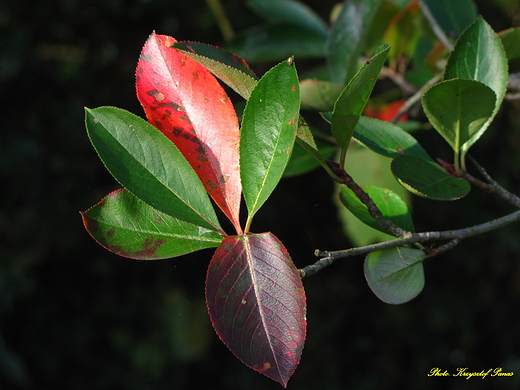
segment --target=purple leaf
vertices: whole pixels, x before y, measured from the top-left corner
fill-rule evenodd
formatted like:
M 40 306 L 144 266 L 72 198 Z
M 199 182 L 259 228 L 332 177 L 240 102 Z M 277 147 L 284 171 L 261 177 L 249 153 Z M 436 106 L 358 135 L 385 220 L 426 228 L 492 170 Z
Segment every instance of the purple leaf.
M 306 317 L 305 294 L 300 276 L 283 244 L 271 233 L 263 233 L 226 237 L 215 253 L 209 266 L 206 284 L 206 298 L 211 321 L 219 337 L 243 363 L 286 387 L 288 381 L 299 363 L 306 335 Z

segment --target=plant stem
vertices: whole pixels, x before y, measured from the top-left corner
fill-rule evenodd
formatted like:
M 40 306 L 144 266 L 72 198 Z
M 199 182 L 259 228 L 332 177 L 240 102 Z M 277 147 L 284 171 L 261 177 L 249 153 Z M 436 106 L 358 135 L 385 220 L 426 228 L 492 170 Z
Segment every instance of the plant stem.
M 441 80 L 441 75 L 437 74 L 431 79 L 423 86 L 413 95 L 409 98 L 406 101 L 391 120 L 392 123 L 397 123 L 403 114 L 405 114 L 415 103 L 419 101 L 426 90 L 431 86 Z
M 453 49 L 453 46 L 433 15 L 428 7 L 423 0 L 419 0 L 420 7 L 423 14 L 428 20 L 433 31 L 437 37 L 443 44 L 450 53 Z
M 434 231 L 417 233 L 413 233 L 405 237 L 397 239 L 366 246 L 336 251 L 321 251 L 317 250 L 314 254 L 323 258 L 314 263 L 299 270 L 301 277 L 313 275 L 323 268 L 331 264 L 337 259 L 365 254 L 380 250 L 411 244 L 428 242 L 442 240 L 452 240 L 444 245 L 432 250 L 425 249 L 428 258 L 444 252 L 452 248 L 456 245 L 463 239 L 497 229 L 520 220 L 520 210 L 512 213 L 497 219 L 477 225 L 461 229 L 444 231 Z
M 493 193 L 499 196 L 515 206 L 520 208 L 520 197 L 508 191 L 491 178 L 491 177 L 483 167 L 479 165 L 475 159 L 468 155 L 468 157 L 473 163 L 487 182 L 483 182 L 470 174 L 464 170 L 462 177 L 473 185 L 474 185 L 488 192 Z
M 207 3 L 214 15 L 217 23 L 220 29 L 222 34 L 225 41 L 228 42 L 234 37 L 234 31 L 232 26 L 230 22 L 225 13 L 220 0 L 206 0 Z

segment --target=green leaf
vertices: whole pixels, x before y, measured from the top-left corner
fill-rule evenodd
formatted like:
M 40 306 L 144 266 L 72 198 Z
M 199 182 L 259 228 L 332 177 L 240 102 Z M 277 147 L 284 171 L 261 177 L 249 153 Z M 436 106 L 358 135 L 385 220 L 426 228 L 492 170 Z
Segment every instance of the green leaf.
M 403 187 L 395 178 L 390 168 L 391 159 L 362 146 L 354 144 L 349 150 L 349 154 L 345 165 L 348 172 L 355 181 L 364 188 L 373 185 L 389 189 L 399 195 L 409 205 L 412 194 Z M 356 246 L 363 246 L 392 239 L 396 237 L 372 228 L 362 222 L 345 207 L 340 203 L 338 197 L 337 201 L 338 207 L 338 217 L 342 223 L 343 229 L 351 242 Z
M 414 155 L 430 161 L 431 158 L 414 137 L 402 129 L 401 127 L 389 122 L 363 116 L 361 116 L 356 126 L 353 137 L 356 141 L 377 153 L 387 157 L 393 158 L 403 154 Z
M 127 111 L 113 107 L 101 107 L 96 109 L 86 109 L 86 126 L 90 140 L 104 164 L 117 181 L 143 201 L 155 208 L 169 215 L 182 220 L 211 230 L 222 231 L 210 200 L 199 178 L 175 145 L 157 129 L 142 119 Z
M 241 175 L 244 198 L 249 212 L 247 226 L 249 226 L 254 215 L 270 195 L 278 183 L 290 158 L 294 143 L 298 126 L 300 98 L 298 78 L 292 59 L 281 63 L 269 70 L 260 80 L 254 89 L 244 111 L 242 122 L 240 145 L 240 157 Z
M 413 232 L 414 228 L 410 212 L 406 203 L 395 193 L 389 189 L 373 186 L 368 186 L 363 188 L 379 209 L 384 217 L 388 219 L 403 229 Z M 357 197 L 351 189 L 343 185 L 339 194 L 340 201 L 347 209 L 365 224 L 386 234 L 386 230 L 381 228 L 377 222 L 369 213 L 367 208 Z
M 288 177 L 297 176 L 311 171 L 320 166 L 319 162 L 308 152 L 297 143 L 296 142 L 294 149 L 283 176 Z M 318 152 L 323 160 L 331 157 L 337 149 L 337 147 L 324 142 L 317 141 L 318 148 Z
M 463 31 L 463 30 L 477 18 L 477 8 L 472 0 L 420 0 L 419 3 L 422 9 L 426 7 L 443 30 L 452 38 L 456 39 Z
M 508 61 L 512 61 L 515 60 L 520 59 L 520 28 L 516 27 L 512 28 L 506 30 L 499 33 L 500 38 L 504 47 Z
M 196 61 L 225 83 L 245 99 L 247 100 L 258 79 L 247 63 L 235 54 L 221 48 L 197 42 L 175 42 L 173 47 L 182 51 L 188 56 Z
M 356 71 L 359 58 L 370 30 L 370 25 L 382 0 L 351 0 L 349 1 L 344 1 L 342 8 L 336 20 L 333 25 L 326 44 L 327 61 L 332 81 L 345 86 Z
M 481 134 L 481 130 L 493 113 L 495 105 L 496 96 L 492 89 L 480 82 L 468 79 L 451 79 L 434 85 L 425 92 L 422 99 L 422 105 L 428 119 L 436 130 L 444 137 L 456 153 L 476 134 Z
M 328 112 L 333 110 L 336 101 L 343 89 L 339 84 L 321 80 L 313 79 L 307 79 L 300 82 L 301 94 L 301 99 L 302 109 L 315 110 L 317 111 Z
M 425 281 L 424 274 L 423 262 L 425 255 L 423 251 L 404 247 L 398 247 L 370 253 L 365 260 L 364 266 L 365 276 L 369 286 L 376 296 L 384 302 L 391 304 L 401 304 L 409 301 L 414 298 L 423 290 Z
M 466 195 L 470 190 L 470 186 L 467 181 L 449 174 L 439 165 L 416 156 L 410 155 L 401 155 L 393 160 L 391 166 L 392 172 L 403 186 L 413 193 L 417 195 L 436 200 L 453 200 L 458 199 Z
M 326 39 L 322 36 L 313 31 L 296 26 L 283 24 L 285 25 L 276 25 L 258 26 L 247 30 L 242 34 L 236 37 L 230 44 L 230 50 L 249 62 L 269 62 L 282 60 L 294 55 L 297 59 L 306 58 L 319 58 L 324 57 L 325 53 L 324 47 Z
M 331 132 L 342 149 L 346 150 L 350 142 L 353 133 L 369 98 L 388 53 L 389 49 L 389 45 L 382 45 L 378 49 L 373 57 L 369 60 L 363 66 L 350 81 L 341 94 L 335 104 L 331 121 Z
M 206 229 L 172 217 L 153 208 L 136 197 L 125 188 L 112 192 L 95 205 L 85 212 L 81 213 L 85 227 L 94 239 L 107 249 L 119 255 L 135 259 L 146 260 L 164 259 L 182 255 L 207 248 L 217 247 L 224 238 L 215 231 Z
M 260 16 L 271 23 L 276 24 L 292 24 L 309 30 L 326 37 L 328 33 L 328 28 L 324 21 L 308 6 L 298 1 L 290 0 L 249 0 L 246 4 Z
M 481 82 L 493 90 L 496 95 L 496 100 L 493 114 L 483 127 L 466 142 L 462 149 L 462 160 L 464 163 L 464 156 L 473 143 L 477 140 L 487 128 L 498 111 L 502 103 L 507 86 L 508 78 L 508 68 L 506 55 L 500 39 L 488 24 L 480 17 L 464 31 L 457 42 L 448 60 L 444 75 L 445 80 L 456 78 L 471 79 Z

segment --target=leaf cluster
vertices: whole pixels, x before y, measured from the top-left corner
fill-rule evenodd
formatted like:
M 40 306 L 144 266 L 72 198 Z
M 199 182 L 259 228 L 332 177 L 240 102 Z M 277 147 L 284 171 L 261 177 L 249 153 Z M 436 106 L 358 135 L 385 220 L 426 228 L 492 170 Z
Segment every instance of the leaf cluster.
M 477 13 L 471 0 L 455 4 L 430 0 L 412 1 L 401 7 L 383 0 L 347 0 L 332 12 L 329 26 L 309 8 L 294 0 L 250 0 L 247 4 L 267 22 L 236 37 L 230 43 L 231 51 L 201 43 L 177 41 L 173 38 L 153 33 L 144 45 L 136 70 L 136 92 L 148 120 L 113 106 L 86 110 L 86 127 L 90 139 L 101 160 L 122 188 L 111 193 L 81 215 L 87 231 L 104 247 L 121 256 L 144 260 L 171 258 L 206 248 L 216 248 L 207 272 L 206 300 L 211 321 L 219 337 L 242 362 L 285 386 L 299 363 L 306 335 L 306 300 L 301 277 L 311 275 L 337 258 L 366 253 L 364 271 L 369 286 L 382 301 L 395 304 L 406 302 L 418 295 L 424 287 L 423 260 L 450 249 L 463 238 L 513 221 L 517 216 L 463 231 L 416 233 L 407 198 L 390 189 L 378 186 L 360 186 L 349 173 L 348 150 L 358 146 L 391 160 L 390 171 L 398 182 L 412 194 L 438 201 L 457 200 L 469 193 L 472 184 L 486 187 L 466 171 L 467 150 L 486 132 L 502 104 L 508 84 L 508 61 L 520 56 L 513 44 L 520 37 L 515 29 L 498 35 Z M 339 253 L 317 251 L 322 260 L 302 270 L 297 270 L 283 244 L 271 233 L 251 233 L 253 220 L 284 176 L 302 174 L 320 166 L 339 186 L 339 203 L 361 223 L 397 239 Z M 453 150 L 453 164 L 432 158 L 408 130 L 432 127 Z M 373 94 L 377 81 L 386 76 L 410 97 L 404 102 L 384 102 L 378 109 Z M 327 67 L 323 77 L 299 80 L 294 60 L 307 57 L 324 58 Z M 240 123 L 232 103 L 217 78 L 247 101 Z M 258 78 L 246 60 L 251 62 L 285 59 Z M 317 110 L 331 131 L 323 132 L 306 123 L 306 112 Z M 412 106 L 422 109 L 428 121 L 426 125 L 406 119 Z M 226 233 L 220 223 L 220 217 L 228 219 L 236 232 Z M 425 248 L 422 243 L 451 238 L 449 243 Z M 514 199 L 489 180 L 488 186 L 501 196 Z M 392 121 L 382 120 L 384 111 L 392 107 Z M 244 219 L 240 217 L 242 199 L 248 212 Z

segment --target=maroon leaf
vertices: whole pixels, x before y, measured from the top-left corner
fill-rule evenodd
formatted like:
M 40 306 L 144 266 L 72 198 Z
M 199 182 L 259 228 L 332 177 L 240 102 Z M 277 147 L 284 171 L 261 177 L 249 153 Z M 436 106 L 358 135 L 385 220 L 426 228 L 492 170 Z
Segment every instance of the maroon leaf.
M 288 381 L 299 363 L 306 335 L 306 317 L 305 294 L 300 276 L 283 244 L 271 232 L 262 234 L 231 236 L 226 237 L 215 253 L 209 266 L 206 284 L 206 299 L 211 320 L 219 337 L 242 362 L 286 387 Z
M 144 109 L 149 122 L 155 126 L 175 144 L 199 176 L 206 190 L 223 212 L 232 222 L 239 234 L 242 232 L 239 220 L 239 214 L 241 195 L 241 188 L 238 147 L 239 143 L 239 130 L 238 121 L 233 105 L 222 87 L 211 73 L 195 61 L 171 46 L 177 41 L 173 37 L 153 33 L 145 43 L 136 69 L 136 85 L 137 95 Z

